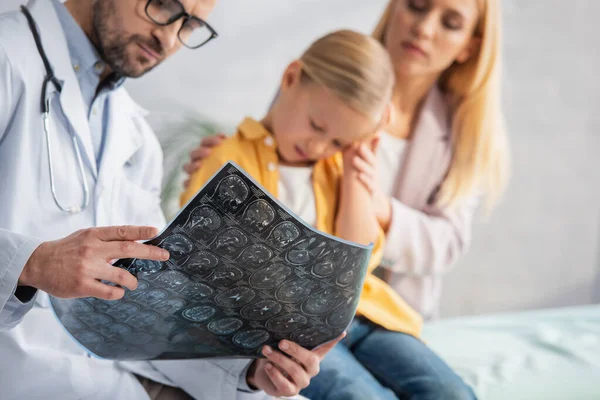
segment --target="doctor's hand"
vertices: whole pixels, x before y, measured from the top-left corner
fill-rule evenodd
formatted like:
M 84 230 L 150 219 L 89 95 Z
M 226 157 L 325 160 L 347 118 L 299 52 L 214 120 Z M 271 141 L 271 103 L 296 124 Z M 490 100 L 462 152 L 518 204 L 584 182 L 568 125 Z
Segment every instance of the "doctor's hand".
M 111 286 L 100 281 L 107 281 L 134 291 L 137 286 L 137 279 L 126 270 L 110 265 L 112 260 L 123 258 L 135 258 L 162 261 L 166 261 L 169 257 L 168 251 L 156 247 L 135 242 L 150 239 L 157 235 L 157 229 L 150 227 L 124 226 L 93 228 L 78 231 L 62 239 L 42 243 L 32 254 L 26 264 L 19 279 L 18 286 L 30 286 L 44 291 L 56 297 L 62 298 L 95 297 L 108 300 L 116 300 L 124 296 L 124 288 Z
M 220 133 L 216 135 L 204 137 L 198 147 L 194 149 L 190 152 L 190 159 L 189 163 L 185 164 L 183 168 L 188 176 L 184 183 L 186 190 L 190 183 L 189 176 L 198 170 L 202 165 L 203 160 L 207 158 L 210 154 L 213 148 L 218 146 L 226 139 L 226 135 Z
M 340 337 L 312 351 L 305 349 L 295 343 L 284 340 L 279 343 L 279 348 L 282 352 L 277 351 L 268 346 L 264 346 L 263 353 L 267 359 L 255 360 L 248 371 L 247 380 L 249 386 L 263 391 L 272 396 L 294 396 L 309 385 L 311 379 L 319 373 L 320 363 L 328 352 L 346 335 L 345 331 Z

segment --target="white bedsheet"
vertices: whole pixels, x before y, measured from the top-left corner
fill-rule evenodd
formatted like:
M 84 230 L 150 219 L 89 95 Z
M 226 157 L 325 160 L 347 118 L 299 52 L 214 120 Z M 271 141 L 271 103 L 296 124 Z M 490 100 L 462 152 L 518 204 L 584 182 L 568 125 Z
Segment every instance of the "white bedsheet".
M 463 377 L 475 390 L 480 400 L 560 399 L 587 400 L 600 400 L 600 305 L 581 307 L 452 319 L 433 322 L 424 328 L 424 340 Z

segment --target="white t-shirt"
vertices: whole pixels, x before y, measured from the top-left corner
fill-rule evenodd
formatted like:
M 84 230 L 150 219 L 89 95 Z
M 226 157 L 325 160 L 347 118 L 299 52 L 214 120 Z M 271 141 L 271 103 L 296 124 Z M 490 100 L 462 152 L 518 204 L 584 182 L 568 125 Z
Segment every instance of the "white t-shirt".
M 316 206 L 312 179 L 313 167 L 294 167 L 279 165 L 279 200 L 305 221 L 314 226 L 316 222 Z M 386 195 L 393 197 L 403 161 L 407 142 L 406 140 L 397 138 L 387 133 L 383 133 L 377 150 L 378 176 L 380 187 Z
M 316 224 L 316 204 L 314 196 L 313 182 L 312 179 L 313 167 L 294 167 L 279 165 L 279 182 L 278 186 L 279 196 L 279 200 L 306 222 L 313 226 Z
M 401 169 L 404 159 L 407 142 L 406 140 L 397 138 L 385 132 L 381 134 L 380 142 L 377 151 L 377 162 L 379 185 L 385 195 L 392 197 L 394 196 Z

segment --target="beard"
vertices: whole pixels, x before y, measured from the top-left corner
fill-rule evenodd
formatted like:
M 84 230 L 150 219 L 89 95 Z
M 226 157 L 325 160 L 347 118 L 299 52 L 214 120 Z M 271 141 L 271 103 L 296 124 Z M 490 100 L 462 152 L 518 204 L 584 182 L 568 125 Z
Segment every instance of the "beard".
M 93 6 L 93 10 L 92 27 L 97 49 L 101 58 L 111 69 L 117 76 L 136 78 L 141 76 L 152 70 L 155 67 L 164 59 L 164 51 L 160 42 L 155 37 L 152 41 L 137 34 L 130 35 L 125 33 L 123 20 L 114 12 L 116 0 L 95 0 Z M 128 47 L 136 46 L 137 43 L 142 44 L 157 53 L 160 57 L 156 64 L 152 64 L 149 60 L 141 56 L 130 56 L 127 52 Z

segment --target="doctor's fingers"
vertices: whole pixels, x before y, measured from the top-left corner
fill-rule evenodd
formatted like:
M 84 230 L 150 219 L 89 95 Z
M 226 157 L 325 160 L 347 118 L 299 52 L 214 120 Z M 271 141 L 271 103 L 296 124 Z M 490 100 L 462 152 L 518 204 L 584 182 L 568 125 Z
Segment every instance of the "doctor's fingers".
M 79 297 L 94 297 L 106 300 L 117 300 L 123 297 L 125 292 L 123 288 L 108 285 L 103 283 L 96 280 L 92 280 L 85 288 L 85 294 Z
M 289 397 L 297 395 L 301 389 L 295 383 L 290 381 L 279 368 L 270 363 L 265 366 L 266 375 L 267 374 L 273 385 L 276 389 L 276 393 L 270 394 L 276 396 L 280 396 Z
M 103 259 L 107 261 L 124 258 L 134 258 L 147 260 L 166 261 L 170 258 L 168 251 L 155 246 L 140 243 L 132 241 L 113 241 L 104 243 L 101 248 Z
M 264 346 L 263 353 L 267 359 L 283 373 L 283 376 L 287 378 L 282 382 L 277 382 L 282 380 L 279 380 L 277 375 L 268 374 L 272 380 L 274 385 L 280 390 L 282 395 L 287 396 L 295 395 L 298 392 L 289 394 L 287 389 L 295 386 L 299 388 L 298 390 L 305 388 L 309 385 L 311 377 L 301 364 L 291 358 L 286 356 L 278 351 L 273 350 L 270 346 Z M 267 368 L 266 372 L 277 372 L 275 371 L 269 371 Z M 282 385 L 277 383 L 284 383 Z
M 156 228 L 147 226 L 140 226 L 125 225 L 121 226 L 114 226 L 85 229 L 82 233 L 106 242 L 115 241 L 128 241 L 147 240 L 153 238 L 158 234 L 158 230 Z
M 95 267 L 93 272 L 95 279 L 113 283 L 120 286 L 125 287 L 131 290 L 136 290 L 138 282 L 136 278 L 130 273 L 126 270 L 121 268 L 115 267 L 109 264 L 99 265 Z

